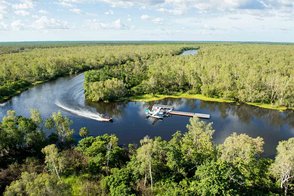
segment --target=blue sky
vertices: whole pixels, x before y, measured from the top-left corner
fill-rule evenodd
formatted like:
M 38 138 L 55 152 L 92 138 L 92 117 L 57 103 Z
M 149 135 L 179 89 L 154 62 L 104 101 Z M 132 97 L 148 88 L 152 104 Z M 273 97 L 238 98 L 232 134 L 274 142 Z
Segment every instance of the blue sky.
M 50 41 L 59 40 L 172 40 L 195 41 L 261 41 L 284 42 L 294 42 L 294 0 L 0 0 L 0 41 L 35 41 L 46 40 Z

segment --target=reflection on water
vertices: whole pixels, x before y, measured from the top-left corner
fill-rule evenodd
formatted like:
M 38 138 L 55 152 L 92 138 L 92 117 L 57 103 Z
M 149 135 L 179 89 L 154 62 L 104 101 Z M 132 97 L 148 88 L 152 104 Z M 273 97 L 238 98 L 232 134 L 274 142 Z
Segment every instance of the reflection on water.
M 123 117 L 124 108 L 126 107 L 127 103 L 121 102 L 101 103 L 90 102 L 86 101 L 86 103 L 87 105 L 93 107 L 91 108 L 95 108 L 96 112 L 109 115 L 110 116 L 113 118 L 117 119 L 121 118 L 122 115 Z
M 4 116 L 8 110 L 16 110 L 18 115 L 29 116 L 29 112 L 30 108 L 35 108 L 39 110 L 44 118 L 49 117 L 52 112 L 60 111 L 74 121 L 73 127 L 76 131 L 85 126 L 89 128 L 90 134 L 94 136 L 106 133 L 115 134 L 119 137 L 121 144 L 134 143 L 138 143 L 140 139 L 147 135 L 151 137 L 160 136 L 165 139 L 169 139 L 177 130 L 186 131 L 186 125 L 189 121 L 188 117 L 174 116 L 157 121 L 151 118 L 147 119 L 145 115 L 145 108 L 150 107 L 155 103 L 171 105 L 177 110 L 192 112 L 206 113 L 211 115 L 211 119 L 204 121 L 212 122 L 215 130 L 214 139 L 215 143 L 222 143 L 224 139 L 234 132 L 241 133 L 245 133 L 253 137 L 259 136 L 264 138 L 265 142 L 265 156 L 272 156 L 275 152 L 275 148 L 280 140 L 285 140 L 294 136 L 294 111 L 279 112 L 274 110 L 268 110 L 246 105 L 207 102 L 190 99 L 169 99 L 153 102 L 143 103 L 139 102 L 109 103 L 93 103 L 85 101 L 83 85 L 84 76 L 81 74 L 75 77 L 66 77 L 34 87 L 9 101 L 0 105 L 0 119 Z M 97 121 L 100 114 L 108 114 L 114 118 L 114 123 L 105 123 Z M 74 136 L 78 139 L 80 138 L 77 131 Z

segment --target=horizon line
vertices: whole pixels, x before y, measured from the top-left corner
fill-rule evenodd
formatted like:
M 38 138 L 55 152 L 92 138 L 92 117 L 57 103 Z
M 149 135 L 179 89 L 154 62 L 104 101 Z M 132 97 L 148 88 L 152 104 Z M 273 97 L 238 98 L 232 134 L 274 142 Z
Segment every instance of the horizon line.
M 294 40 L 293 42 L 277 41 L 254 41 L 250 40 L 246 41 L 235 41 L 221 40 L 215 41 L 217 40 L 211 41 L 213 40 L 29 40 L 17 41 L 13 41 L 9 40 L 11 41 L 0 41 L 0 43 L 25 43 L 44 42 L 99 42 L 110 43 L 119 42 L 123 43 L 124 42 L 182 42 L 199 43 L 203 42 L 216 43 L 273 43 L 290 44 L 294 44 Z

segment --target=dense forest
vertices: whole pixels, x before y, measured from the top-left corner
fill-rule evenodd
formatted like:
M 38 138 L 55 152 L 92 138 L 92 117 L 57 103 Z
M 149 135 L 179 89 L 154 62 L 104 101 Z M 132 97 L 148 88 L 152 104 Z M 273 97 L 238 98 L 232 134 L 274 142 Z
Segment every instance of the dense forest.
M 282 45 L 276 44 L 207 43 L 99 43 L 83 42 L 63 43 L 20 43 L 15 45 L 7 43 L 0 47 L 0 101 L 6 100 L 14 95 L 23 91 L 33 85 L 63 76 L 90 70 L 85 75 L 85 87 L 87 99 L 93 101 L 108 101 L 120 99 L 127 99 L 131 97 L 149 94 L 153 95 L 160 94 L 171 95 L 176 93 L 195 94 L 201 94 L 208 97 L 219 98 L 240 102 L 270 104 L 274 106 L 285 106 L 290 109 L 294 107 L 294 54 L 294 47 L 291 43 Z M 200 48 L 197 55 L 183 56 L 179 55 L 183 50 Z
M 189 47 L 189 45 L 177 44 L 172 45 L 168 44 L 146 44 L 142 45 L 134 44 L 91 44 L 81 43 L 63 44 L 57 42 L 56 44 L 52 43 L 48 45 L 44 44 L 36 45 L 30 45 L 28 44 L 12 46 L 8 44 L 0 47 L 0 51 L 4 51 L 0 56 L 0 100 L 4 101 L 14 95 L 25 90 L 32 85 L 54 79 L 58 77 L 77 73 L 91 69 L 98 69 L 105 66 L 108 66 L 124 64 L 128 61 L 135 59 L 147 59 L 168 54 L 173 55 L 179 54 L 183 50 Z
M 87 98 L 92 101 L 104 101 L 113 100 L 124 97 L 148 94 L 157 94 L 172 95 L 176 93 L 201 94 L 209 97 L 226 99 L 238 102 L 263 103 L 279 106 L 285 106 L 289 108 L 294 106 L 294 64 L 294 47 L 291 45 L 275 45 L 213 44 L 200 45 L 200 49 L 197 55 L 184 56 L 178 55 L 165 55 L 150 59 L 133 61 L 128 61 L 123 65 L 116 67 L 103 67 L 102 69 L 89 71 L 85 73 L 85 86 Z
M 147 136 L 141 140 L 139 144 L 119 145 L 118 138 L 114 135 L 89 136 L 87 128 L 82 128 L 78 131 L 82 139 L 78 143 L 71 138 L 75 130 L 71 129 L 71 121 L 60 113 L 53 113 L 51 117 L 43 121 L 37 110 L 31 110 L 31 117 L 27 118 L 18 115 L 13 111 L 8 111 L 0 124 L 0 191 L 5 195 L 126 195 L 273 195 L 294 195 L 294 137 L 279 143 L 277 147 L 277 153 L 274 159 L 266 158 L 262 156 L 264 141 L 261 137 L 253 138 L 245 134 L 231 134 L 222 144 L 216 145 L 212 140 L 214 131 L 211 125 L 201 121 L 197 118 L 191 118 L 186 130 L 176 132 L 168 142 L 159 137 L 151 138 Z M 45 131 L 52 133 L 45 137 Z

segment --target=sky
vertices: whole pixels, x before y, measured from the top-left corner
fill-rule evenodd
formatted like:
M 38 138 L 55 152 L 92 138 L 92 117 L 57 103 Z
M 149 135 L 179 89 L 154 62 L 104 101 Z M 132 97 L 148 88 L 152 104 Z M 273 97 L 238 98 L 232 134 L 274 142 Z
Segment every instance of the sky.
M 118 40 L 197 41 L 258 41 L 281 42 L 294 42 L 294 0 L 0 0 L 0 41 L 60 41 L 83 40 L 95 40 L 99 41 Z

